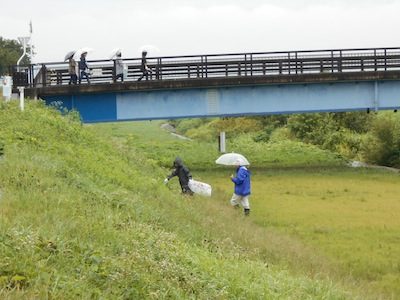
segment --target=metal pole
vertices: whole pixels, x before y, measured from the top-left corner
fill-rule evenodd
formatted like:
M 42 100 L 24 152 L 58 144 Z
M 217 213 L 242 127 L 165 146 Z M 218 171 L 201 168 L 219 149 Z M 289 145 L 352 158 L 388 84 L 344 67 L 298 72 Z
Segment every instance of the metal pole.
M 33 46 L 32 37 L 33 31 L 32 20 L 30 20 L 30 35 L 29 39 L 30 47 L 30 63 L 33 64 Z
M 20 93 L 20 110 L 23 111 L 24 111 L 24 87 L 18 87 L 18 89 Z
M 225 137 L 225 132 L 220 132 L 219 141 L 219 150 L 221 153 L 225 153 L 226 151 L 226 139 L 225 141 L 226 135 Z

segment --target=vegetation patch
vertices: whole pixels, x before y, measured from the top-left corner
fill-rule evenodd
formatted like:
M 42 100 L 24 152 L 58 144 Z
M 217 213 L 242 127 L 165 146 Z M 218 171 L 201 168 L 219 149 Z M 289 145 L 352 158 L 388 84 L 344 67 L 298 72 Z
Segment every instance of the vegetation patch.
M 278 241 L 283 235 L 273 230 L 264 229 L 241 217 L 217 200 L 223 193 L 217 192 L 212 200 L 196 197 L 188 198 L 180 195 L 176 185 L 168 188 L 161 184 L 167 170 L 160 168 L 160 161 L 153 150 L 138 139 L 140 129 L 130 132 L 125 139 L 119 131 L 116 138 L 99 133 L 104 127 L 82 126 L 73 114 L 63 116 L 39 102 L 29 101 L 24 112 L 19 111 L 17 103 L 2 104 L 0 110 L 0 135 L 6 143 L 5 154 L 8 159 L 0 161 L 0 186 L 4 193 L 0 206 L 0 267 L 1 272 L 0 298 L 48 298 L 65 299 L 88 298 L 157 299 L 163 298 L 184 299 L 234 299 L 285 298 L 341 299 L 352 298 L 348 288 L 326 276 L 317 275 L 307 261 L 296 269 L 291 254 L 283 257 L 274 249 L 278 244 L 257 237 L 268 236 Z M 241 228 L 232 225 L 243 223 Z M 287 253 L 299 253 L 294 249 Z M 317 260 L 321 266 L 324 259 Z M 147 133 L 150 138 L 153 129 Z M 170 139 L 169 135 L 160 138 Z

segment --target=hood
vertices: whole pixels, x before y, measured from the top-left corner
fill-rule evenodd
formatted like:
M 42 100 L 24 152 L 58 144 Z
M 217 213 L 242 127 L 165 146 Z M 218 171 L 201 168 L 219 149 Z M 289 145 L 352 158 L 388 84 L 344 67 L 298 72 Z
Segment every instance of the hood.
M 173 164 L 174 167 L 179 167 L 183 166 L 183 162 L 181 158 L 180 157 L 176 157 Z

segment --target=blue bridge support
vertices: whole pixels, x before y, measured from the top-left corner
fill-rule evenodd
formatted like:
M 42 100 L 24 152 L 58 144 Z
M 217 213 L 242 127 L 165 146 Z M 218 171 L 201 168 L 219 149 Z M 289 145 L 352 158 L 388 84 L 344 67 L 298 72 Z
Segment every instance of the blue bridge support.
M 267 84 L 224 86 L 194 87 L 170 89 L 133 90 L 94 93 L 84 93 L 68 95 L 55 95 L 43 96 L 47 104 L 53 104 L 78 111 L 85 123 L 98 122 L 185 118 L 233 116 L 327 112 L 332 112 L 366 110 L 394 110 L 400 108 L 400 80 L 365 80 L 363 81 L 300 83 Z

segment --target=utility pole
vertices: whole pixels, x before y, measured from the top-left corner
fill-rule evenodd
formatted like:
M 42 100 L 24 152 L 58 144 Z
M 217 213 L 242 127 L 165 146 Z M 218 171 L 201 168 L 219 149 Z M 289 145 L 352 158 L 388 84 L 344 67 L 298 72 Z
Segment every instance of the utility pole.
M 30 60 L 32 65 L 33 63 L 33 54 L 34 56 L 33 49 L 33 38 L 32 40 L 33 30 L 32 21 L 31 19 L 29 24 L 30 26 Z

